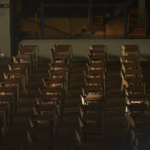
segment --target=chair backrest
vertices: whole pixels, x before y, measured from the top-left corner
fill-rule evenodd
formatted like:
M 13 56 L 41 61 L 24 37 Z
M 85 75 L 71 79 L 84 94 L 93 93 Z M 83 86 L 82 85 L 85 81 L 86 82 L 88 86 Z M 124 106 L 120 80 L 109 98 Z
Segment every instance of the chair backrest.
M 123 63 L 123 58 L 120 56 L 119 55 L 120 63 Z
M 54 53 L 53 49 L 50 49 L 51 58 L 50 56 L 51 60 L 51 64 L 54 62 L 53 55 L 54 57 Z
M 5 72 L 2 71 L 4 76 L 4 79 L 8 79 L 8 77 Z
M 139 144 L 139 142 L 134 131 L 131 129 L 130 130 L 130 137 L 131 135 L 130 143 L 130 147 L 131 149 L 132 145 L 135 145 L 137 148 Z
M 79 143 L 80 146 L 81 144 L 81 138 L 78 132 L 77 131 L 76 129 L 75 132 L 76 138 Z
M 86 63 L 87 69 L 87 73 L 89 71 L 89 67 L 88 63 Z
M 29 117 L 30 126 L 33 127 L 34 127 L 34 125 L 32 121 L 31 117 Z
M 22 49 L 22 45 L 19 45 L 19 49 Z
M 89 50 L 93 50 L 93 49 L 91 45 L 89 45 Z
M 8 69 L 11 70 L 12 70 L 12 68 L 8 63 Z
M 78 118 L 79 122 L 79 126 L 81 127 L 85 127 L 84 126 L 79 116 Z
M 125 48 L 125 47 L 122 43 L 121 46 L 122 50 L 126 49 Z
M 125 51 L 126 50 L 122 50 L 122 55 L 124 56 L 128 56 L 127 52 L 126 54 Z
M 128 96 L 130 95 L 129 91 L 125 88 L 125 95 Z
M 45 88 L 46 86 L 44 79 L 42 79 L 42 81 L 44 85 Z
M 129 126 L 130 124 L 133 129 L 135 125 L 135 123 L 131 116 L 127 116 L 127 119 L 129 124 Z
M 89 85 L 88 84 L 86 79 L 84 79 L 85 83 L 85 86 Z
M 126 78 L 125 77 L 125 76 L 122 70 L 120 70 L 120 74 L 122 79 Z
M 40 105 L 40 102 L 38 98 L 36 97 L 37 106 L 38 105 Z
M 18 62 L 14 56 L 11 57 L 13 57 L 13 61 L 14 63 L 18 63 Z
M 85 91 L 83 87 L 81 87 L 82 91 L 82 95 L 85 96 L 86 96 L 86 95 Z
M 126 72 L 126 69 L 123 63 L 121 63 L 121 68 L 124 73 Z
M 21 55 L 20 51 L 18 51 L 18 55 Z
M 81 99 L 82 105 L 85 105 L 85 103 L 84 99 L 82 95 L 80 95 Z
M 85 78 L 87 78 L 87 75 L 85 71 L 83 71 Z
M 32 138 L 30 136 L 29 132 L 27 130 L 27 137 L 29 142 L 32 142 Z
M 48 72 L 49 76 L 51 79 L 51 74 L 49 69 Z
M 50 72 L 51 70 L 51 65 L 52 64 L 48 63 L 49 67 Z
M 91 62 L 90 56 L 88 56 L 89 62 L 90 65 L 92 61 Z
M 38 115 L 37 111 L 36 110 L 34 104 L 33 107 L 34 115 Z
M 42 92 L 40 87 L 38 88 L 39 90 L 40 95 L 42 95 Z
M 79 106 L 79 107 L 81 118 L 83 118 L 84 113 L 82 109 L 81 110 L 81 106 Z
M 128 82 L 124 79 L 124 84 L 126 88 L 129 88 L 129 86 Z

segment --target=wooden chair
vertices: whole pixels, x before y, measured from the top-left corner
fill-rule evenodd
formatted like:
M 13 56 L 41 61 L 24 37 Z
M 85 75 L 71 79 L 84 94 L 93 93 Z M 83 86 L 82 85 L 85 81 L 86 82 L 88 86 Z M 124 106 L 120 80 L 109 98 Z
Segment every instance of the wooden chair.
M 80 148 L 80 150 L 92 150 L 90 149 L 98 150 L 102 150 L 102 144 L 99 142 L 83 142 L 82 143 L 81 138 L 78 132 L 76 131 L 78 130 L 75 130 L 76 140 L 78 141 L 78 145 Z
M 129 123 L 129 128 L 131 128 L 134 132 L 131 133 L 134 134 L 134 136 L 138 136 L 138 135 L 147 135 L 149 137 L 149 132 L 145 132 L 145 130 L 143 130 L 144 129 L 144 126 L 146 127 L 146 125 L 137 125 L 135 123 L 131 116 L 128 116 L 128 123 Z M 138 129 L 136 130 L 136 127 L 138 127 Z M 136 137 L 135 137 L 136 140 Z M 143 130 L 143 131 L 142 130 Z M 134 133 L 135 132 L 135 133 Z M 137 144 L 138 144 L 138 143 Z
M 136 115 L 140 115 L 143 114 L 141 115 L 145 114 L 143 115 L 147 114 L 147 113 L 149 110 L 148 105 L 144 103 L 139 103 L 141 104 L 135 103 L 133 104 L 129 104 L 131 105 L 126 104 L 127 107 L 126 108 L 127 115 L 131 115 L 131 116 Z
M 34 141 L 40 141 L 40 138 L 43 137 L 44 134 L 46 140 L 45 141 L 45 142 L 49 142 L 52 143 L 52 138 L 53 140 L 51 127 L 32 127 L 28 129 L 27 132 L 29 138 L 28 138 L 31 142 Z
M 92 111 L 86 111 L 86 114 L 82 109 L 80 105 L 79 107 L 81 119 L 82 121 L 84 118 L 84 122 L 87 124 L 93 124 L 91 125 L 95 124 L 93 125 L 99 124 L 99 122 L 101 122 L 99 117 L 99 120 L 94 120 L 96 119 L 94 118 L 99 116 L 97 112 L 97 114 L 93 113 L 87 113 Z M 85 118 L 86 118 L 86 119 L 85 120 Z
M 79 118 L 81 117 L 78 117 L 80 129 L 80 134 L 82 138 L 83 136 L 85 141 L 86 139 L 86 135 L 97 135 L 99 140 L 98 141 L 99 143 L 101 134 L 101 128 L 96 126 L 84 126 L 84 125 L 81 119 Z
M 127 104 L 136 103 L 140 104 L 141 102 L 145 102 L 146 100 L 145 95 L 135 94 L 130 94 L 129 92 L 125 87 L 125 101 Z

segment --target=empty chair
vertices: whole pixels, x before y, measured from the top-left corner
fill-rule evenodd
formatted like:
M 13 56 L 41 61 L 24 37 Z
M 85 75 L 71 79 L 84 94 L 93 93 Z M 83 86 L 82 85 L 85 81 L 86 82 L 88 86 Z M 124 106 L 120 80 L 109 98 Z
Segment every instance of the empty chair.
M 133 56 L 138 55 L 139 56 L 140 55 L 139 48 L 137 45 L 130 45 L 126 46 L 128 45 L 124 46 L 126 45 L 121 45 L 122 49 L 122 55 L 125 56 Z
M 85 136 L 88 135 L 98 135 L 98 141 L 100 141 L 101 129 L 100 127 L 92 126 L 84 126 L 84 125 L 81 119 L 79 118 L 81 117 L 78 117 L 80 129 L 80 135 L 82 136 L 83 134 L 85 140 Z
M 145 83 L 142 83 L 137 85 L 133 83 L 128 83 L 126 79 L 124 79 L 124 87 L 127 89 L 129 89 L 129 94 L 145 94 Z
M 128 125 L 129 126 L 128 129 L 132 129 L 134 132 L 131 133 L 137 136 L 138 138 L 140 135 L 147 135 L 147 137 L 149 138 L 149 133 L 144 131 L 143 129 L 147 127 L 146 125 L 136 125 L 133 119 L 131 116 L 128 116 L 128 119 L 127 120 L 128 120 Z M 138 130 L 135 129 L 136 127 L 138 127 Z M 148 125 L 149 128 L 149 125 Z M 136 132 L 134 133 L 134 132 Z M 145 127 L 144 126 L 145 126 Z M 136 139 L 136 138 L 135 138 Z M 136 140 L 137 141 L 137 140 Z M 138 144 L 138 143 L 137 143 Z
M 98 115 L 97 113 L 95 114 L 95 112 L 94 113 L 90 113 L 88 110 L 86 113 L 85 112 L 83 112 L 82 108 L 81 108 L 81 106 L 79 106 L 80 114 L 82 120 L 86 116 L 86 120 L 85 120 L 85 123 L 91 124 L 91 123 L 95 125 L 100 121 L 97 121 L 93 119 L 93 120 L 91 119 L 94 116 L 95 117 L 95 115 Z M 86 113 L 88 113 L 86 114 Z
M 92 150 L 90 149 L 98 150 L 102 150 L 102 144 L 99 142 L 83 142 L 82 143 L 81 138 L 78 132 L 77 131 L 76 129 L 75 131 L 76 139 L 78 142 L 78 146 L 84 148 L 82 149 Z
M 145 95 L 141 94 L 130 94 L 128 90 L 125 88 L 125 102 L 128 104 L 135 103 L 139 103 L 146 102 L 146 98 Z

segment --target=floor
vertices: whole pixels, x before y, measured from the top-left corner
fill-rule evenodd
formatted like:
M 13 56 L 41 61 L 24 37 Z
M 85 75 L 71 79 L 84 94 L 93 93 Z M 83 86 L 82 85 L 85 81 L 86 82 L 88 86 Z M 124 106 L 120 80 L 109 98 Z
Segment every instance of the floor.
M 104 129 L 103 146 L 103 150 L 128 150 L 128 141 L 126 129 L 126 119 L 124 110 L 125 110 L 124 96 L 120 92 L 121 85 L 120 70 L 120 62 L 108 62 L 107 69 L 107 78 L 106 89 L 107 89 L 105 106 L 104 111 Z M 77 118 L 80 114 L 78 105 L 81 104 L 80 94 L 82 94 L 81 87 L 84 86 L 84 76 L 83 72 L 86 68 L 85 62 L 73 62 L 73 67 L 71 70 L 69 90 L 69 94 L 66 98 L 63 105 L 63 118 L 64 118 L 63 122 L 59 128 L 58 133 L 54 137 L 54 150 L 70 150 L 71 146 L 75 150 L 77 146 L 77 141 L 75 137 L 74 129 L 79 129 L 78 119 Z M 28 117 L 33 115 L 33 110 L 32 106 L 36 103 L 35 96 L 39 94 L 38 87 L 43 87 L 42 78 L 44 77 L 48 77 L 48 73 L 47 71 L 49 68 L 47 64 L 49 62 L 39 62 L 38 67 L 34 72 L 32 79 L 28 87 L 28 93 L 23 99 L 23 101 L 18 110 L 17 114 L 15 115 L 13 124 L 9 127 L 9 131 L 6 135 L 2 136 L 2 144 L 0 147 L 1 150 L 20 150 L 20 145 L 25 145 L 27 142 L 27 136 L 26 131 L 30 126 Z M 147 68 L 150 64 L 148 62 L 146 67 L 144 61 L 142 67 L 144 76 L 146 77 L 147 81 L 149 76 Z M 2 70 L 7 71 L 7 64 L 0 65 L 0 79 L 2 79 Z

